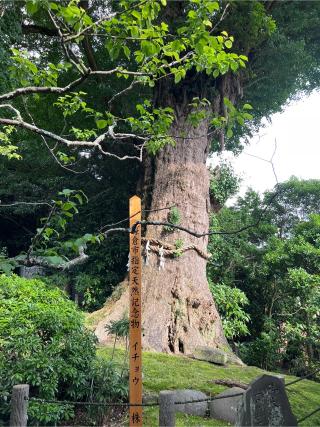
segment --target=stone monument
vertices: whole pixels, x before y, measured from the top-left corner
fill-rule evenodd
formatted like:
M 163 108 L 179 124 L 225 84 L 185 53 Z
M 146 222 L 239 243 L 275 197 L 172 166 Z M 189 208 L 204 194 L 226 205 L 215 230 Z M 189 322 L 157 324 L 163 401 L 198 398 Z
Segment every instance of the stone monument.
M 244 393 L 242 399 L 238 407 L 235 426 L 271 426 L 269 427 L 284 426 L 292 427 L 298 425 L 295 417 L 292 412 L 288 398 L 286 393 L 283 379 L 275 376 L 267 375 L 262 375 L 250 383 L 249 387 Z

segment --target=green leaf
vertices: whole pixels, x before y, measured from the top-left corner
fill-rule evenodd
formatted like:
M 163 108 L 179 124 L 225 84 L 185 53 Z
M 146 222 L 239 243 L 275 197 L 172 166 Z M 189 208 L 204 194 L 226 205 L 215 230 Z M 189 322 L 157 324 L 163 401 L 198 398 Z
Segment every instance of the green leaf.
M 194 10 L 190 10 L 188 13 L 188 18 L 192 19 L 196 19 L 197 17 L 197 15 L 195 11 Z
M 230 49 L 232 46 L 232 41 L 231 40 L 227 40 L 226 42 L 225 40 L 225 46 Z
M 250 110 L 254 109 L 253 108 L 250 104 L 247 103 L 243 105 L 243 109 Z
M 74 206 L 75 208 L 74 203 L 70 202 L 67 202 L 63 204 L 61 208 L 62 210 L 67 211 L 68 211 L 74 208 Z
M 108 122 L 107 120 L 101 119 L 102 120 L 97 120 L 96 123 L 98 129 L 103 129 L 107 127 L 109 123 Z
M 233 136 L 233 132 L 232 129 L 229 128 L 227 131 L 227 137 L 230 138 Z
M 124 53 L 128 60 L 129 58 L 130 60 L 130 54 L 131 52 L 129 48 L 125 45 L 123 45 L 123 51 Z
M 65 261 L 62 257 L 58 256 L 47 256 L 43 257 L 47 262 L 53 265 L 57 265 L 64 264 L 65 262 Z
M 137 12 L 139 11 L 133 10 L 131 13 L 131 15 L 135 17 L 137 20 L 141 20 L 141 13 Z
M 147 56 L 151 56 L 157 53 L 158 50 L 156 45 L 149 41 L 145 40 L 141 42 L 141 49 L 143 53 Z
M 215 69 L 213 72 L 213 77 L 216 78 L 220 75 L 218 74 L 220 74 L 218 69 Z
M 209 12 L 210 13 L 214 12 L 215 10 L 219 10 L 219 3 L 216 1 L 209 1 L 205 3 L 205 6 L 206 8 Z
M 58 10 L 59 8 L 58 4 L 54 3 L 55 2 L 50 2 L 49 5 L 52 11 L 53 10 Z
M 73 214 L 68 211 L 63 211 L 63 215 L 69 218 L 73 218 Z
M 78 193 L 73 196 L 74 197 L 78 200 L 81 205 L 83 204 L 83 197 L 79 194 Z
M 51 237 L 51 236 L 54 232 L 55 231 L 51 228 L 49 227 L 46 227 L 44 231 L 44 233 L 45 233 L 47 237 Z
M 74 191 L 75 190 L 67 189 L 63 189 L 62 191 L 57 194 L 61 195 L 68 196 L 72 194 Z
M 210 20 L 206 19 L 203 21 L 203 24 L 211 28 L 212 28 L 212 24 Z
M 245 125 L 244 124 L 244 118 L 240 116 L 237 116 L 236 119 L 241 126 Z
M 26 9 L 28 13 L 32 15 L 36 13 L 39 9 L 39 2 L 32 0 L 31 1 L 27 1 L 26 5 Z
M 65 226 L 67 222 L 66 219 L 62 218 L 59 218 L 58 223 L 59 226 L 63 229 L 65 229 Z

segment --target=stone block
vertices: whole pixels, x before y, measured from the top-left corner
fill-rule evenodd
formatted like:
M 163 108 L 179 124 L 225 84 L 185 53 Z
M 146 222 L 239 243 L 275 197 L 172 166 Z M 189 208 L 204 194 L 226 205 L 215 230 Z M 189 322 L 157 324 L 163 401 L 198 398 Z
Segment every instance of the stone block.
M 206 415 L 208 408 L 208 402 L 204 402 L 192 403 L 184 403 L 175 405 L 176 412 L 181 412 L 186 414 L 200 416 L 204 417 Z M 200 391 L 187 389 L 185 390 L 175 390 L 175 402 L 183 402 L 195 400 L 199 400 L 209 398 L 206 394 Z
M 287 395 L 283 379 L 276 376 L 266 375 L 262 375 L 250 383 L 249 387 L 244 393 L 239 405 L 235 425 L 243 427 L 246 426 L 252 426 L 293 427 L 298 425 L 295 417 L 292 412 L 290 404 Z
M 226 365 L 228 361 L 228 358 L 227 353 L 222 350 L 208 347 L 197 347 L 193 352 L 193 357 L 198 360 L 207 361 L 215 364 L 222 365 Z
M 239 403 L 242 399 L 242 394 L 246 391 L 239 387 L 233 387 L 226 390 L 216 396 L 217 397 L 224 397 L 226 398 L 214 400 L 210 402 L 209 401 L 210 418 L 218 419 L 226 421 L 232 424 L 234 424 L 236 420 L 237 414 L 237 410 Z M 238 394 L 241 393 L 241 396 Z

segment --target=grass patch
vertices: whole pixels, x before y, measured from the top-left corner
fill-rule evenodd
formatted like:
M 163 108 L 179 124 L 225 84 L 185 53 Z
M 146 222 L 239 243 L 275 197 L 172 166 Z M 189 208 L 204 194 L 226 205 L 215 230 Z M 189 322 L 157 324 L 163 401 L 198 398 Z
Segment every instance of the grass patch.
M 226 387 L 209 382 L 218 379 L 226 379 L 237 380 L 246 383 L 267 372 L 255 367 L 240 367 L 235 365 L 223 367 L 200 361 L 193 360 L 186 357 L 170 355 L 153 352 L 143 352 L 144 393 L 149 396 L 156 395 L 162 390 L 187 389 L 194 389 L 202 391 L 209 395 L 215 395 L 226 389 Z M 295 416 L 299 419 L 316 409 L 320 404 L 320 384 L 306 379 L 291 386 L 287 390 L 289 399 Z M 177 413 L 176 420 L 176 425 L 180 427 L 199 426 L 221 426 L 229 424 L 214 420 L 207 420 L 199 417 L 189 416 Z M 158 408 L 153 408 L 149 407 L 144 409 L 144 424 L 148 427 L 158 426 Z M 302 426 L 320 426 L 320 411 L 300 424 Z M 112 349 L 108 347 L 98 348 L 98 354 L 103 357 L 111 358 Z M 118 347 L 115 352 L 115 360 L 121 364 L 124 356 L 124 350 Z M 285 382 L 289 382 L 297 377 L 285 376 Z

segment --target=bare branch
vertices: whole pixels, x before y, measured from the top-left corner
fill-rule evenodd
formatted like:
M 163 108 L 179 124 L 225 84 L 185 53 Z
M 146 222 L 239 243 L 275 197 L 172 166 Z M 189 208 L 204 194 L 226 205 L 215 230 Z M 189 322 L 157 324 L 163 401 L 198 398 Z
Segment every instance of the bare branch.
M 270 164 L 275 178 L 276 184 L 278 184 L 279 183 L 277 175 L 273 161 L 275 155 L 277 150 L 277 141 L 275 138 L 274 145 L 274 150 L 272 155 L 270 159 L 266 159 L 256 155 L 243 151 L 243 154 L 252 157 Z
M 141 83 L 139 80 L 132 80 L 131 84 L 127 87 L 119 92 L 118 92 L 112 96 L 108 102 L 109 107 L 113 102 L 114 100 L 120 96 L 121 96 L 131 90 L 136 84 Z
M 0 108 L 11 109 L 9 110 L 13 111 L 19 121 L 22 121 L 22 118 L 20 112 L 10 104 L 2 104 L 1 106 L 0 104 Z
M 133 71 L 125 70 L 120 67 L 118 67 L 112 70 L 108 70 L 104 71 L 104 70 L 91 71 L 90 74 L 92 75 L 96 75 L 101 76 L 108 75 L 116 73 L 127 75 L 138 76 L 151 76 L 151 74 L 146 72 Z
M 55 269 L 64 271 L 69 270 L 75 267 L 84 263 L 89 259 L 88 255 L 84 253 L 84 249 L 81 245 L 81 247 L 79 247 L 79 256 L 71 260 L 67 261 L 64 263 L 56 265 L 52 264 L 44 258 L 40 256 L 30 256 L 29 259 L 22 261 L 21 264 L 29 266 L 32 265 L 38 265 L 43 267 L 47 267 Z
M 190 51 L 182 57 L 177 60 L 170 62 L 172 63 L 167 64 L 163 64 L 158 68 L 161 69 L 166 68 L 170 68 L 176 65 L 180 64 L 193 55 L 195 53 L 192 51 Z
M 213 27 L 210 31 L 211 34 L 219 25 L 225 18 L 227 14 L 228 8 L 230 7 L 230 3 L 227 3 L 219 20 Z
M 141 225 L 145 226 L 149 225 L 158 226 L 168 226 L 175 229 L 183 231 L 197 238 L 213 235 L 232 235 L 240 233 L 247 230 L 251 228 L 257 227 L 263 218 L 266 212 L 275 198 L 280 194 L 280 191 L 276 191 L 270 198 L 267 204 L 261 212 L 257 220 L 253 223 L 236 230 L 227 231 L 221 230 L 217 231 L 199 232 L 194 231 L 196 230 L 191 230 L 185 227 L 177 225 L 168 222 L 156 221 L 137 221 L 130 230 L 131 234 L 135 232 L 137 225 L 141 224 Z
M 59 26 L 50 10 L 48 10 L 48 13 L 51 20 L 53 24 L 59 35 L 63 51 L 64 51 L 66 56 L 70 63 L 72 63 L 81 74 L 86 74 L 88 71 L 87 67 L 84 65 L 83 61 L 79 60 L 74 54 L 70 48 L 70 47 L 66 42 L 63 34 L 60 27 Z
M 76 171 L 70 168 L 65 165 L 63 165 L 57 157 L 54 152 L 54 149 L 51 149 L 49 145 L 44 136 L 41 135 L 41 137 L 45 145 L 53 158 L 60 167 L 68 171 L 69 172 L 76 174 L 83 174 L 87 172 L 88 170 L 88 169 L 81 171 Z
M 119 160 L 135 159 L 141 161 L 141 156 L 128 156 L 128 155 L 121 157 L 116 155 L 116 154 L 105 151 L 102 147 L 101 144 L 108 136 L 115 140 L 120 140 L 132 138 L 136 138 L 144 142 L 146 142 L 149 138 L 133 134 L 125 133 L 114 133 L 113 131 L 114 125 L 109 127 L 108 131 L 104 133 L 99 136 L 93 141 L 88 141 L 70 140 L 62 137 L 54 133 L 38 127 L 22 120 L 18 119 L 17 120 L 4 118 L 0 118 L 0 124 L 9 125 L 20 127 L 26 129 L 44 137 L 48 137 L 58 142 L 68 146 L 73 146 L 93 148 L 97 148 L 102 153 L 107 156 L 113 157 Z M 141 149 L 143 149 L 143 145 Z
M 89 75 L 90 71 L 88 73 L 75 80 L 64 87 L 44 87 L 30 86 L 16 89 L 12 91 L 2 95 L 0 95 L 0 101 L 10 100 L 22 95 L 27 95 L 33 93 L 51 93 L 62 94 L 73 89 L 75 87 L 82 83 Z M 116 71 L 111 70 L 110 74 Z
M 46 202 L 25 202 L 25 201 L 10 203 L 12 204 L 2 204 L 0 199 L 0 208 L 3 207 L 11 207 L 21 205 L 32 205 L 30 206 L 44 205 L 49 206 L 51 209 L 52 205 L 50 203 Z
M 12 91 L 2 95 L 0 95 L 0 101 L 10 100 L 22 95 L 26 95 L 34 93 L 39 93 L 48 94 L 46 93 L 62 94 L 71 90 L 82 83 L 84 81 L 90 76 L 109 76 L 116 73 L 125 75 L 142 76 L 147 76 L 151 74 L 143 72 L 136 72 L 122 69 L 118 67 L 110 70 L 103 70 L 91 71 L 90 69 L 84 74 L 82 76 L 63 87 L 55 87 L 47 86 L 41 87 L 33 86 L 29 86 L 21 88 L 18 88 Z

